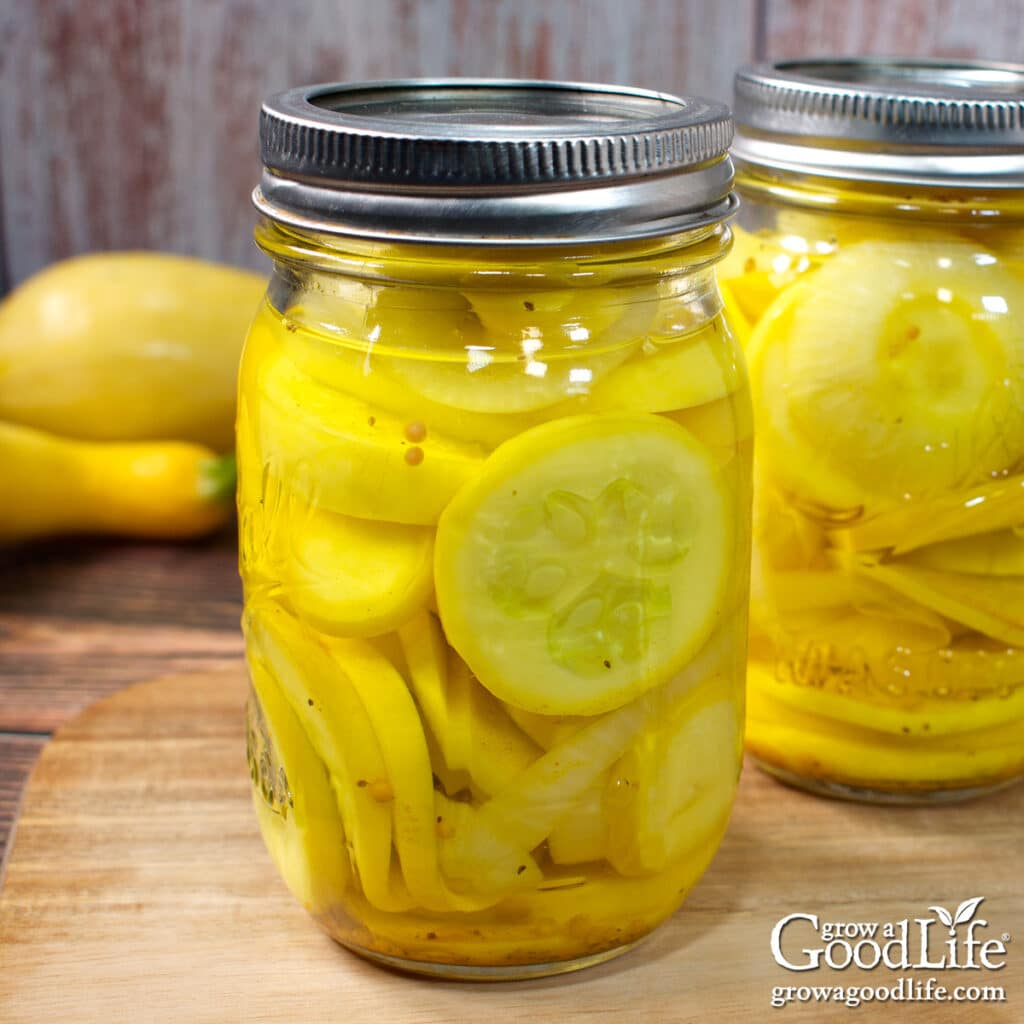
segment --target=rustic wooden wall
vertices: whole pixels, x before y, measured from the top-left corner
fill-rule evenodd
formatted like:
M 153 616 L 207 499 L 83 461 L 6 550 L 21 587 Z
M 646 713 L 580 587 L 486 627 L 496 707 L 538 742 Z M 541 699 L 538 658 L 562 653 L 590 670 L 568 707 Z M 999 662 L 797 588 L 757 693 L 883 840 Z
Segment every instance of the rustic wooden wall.
M 775 59 L 811 54 L 820 55 L 907 55 L 949 57 L 973 57 L 992 60 L 1024 61 L 1024 4 L 1018 0 L 763 0 L 764 12 L 763 55 Z
M 477 75 L 559 77 L 621 82 L 728 98 L 733 67 L 750 59 L 816 53 L 900 52 L 1024 59 L 1024 4 L 1015 0 L 301 0 L 8 0 L 0 3 L 0 236 L 0 279 L 14 283 L 54 259 L 90 249 L 156 247 L 257 266 L 248 193 L 256 178 L 255 123 L 260 96 L 289 84 L 320 80 L 423 75 Z

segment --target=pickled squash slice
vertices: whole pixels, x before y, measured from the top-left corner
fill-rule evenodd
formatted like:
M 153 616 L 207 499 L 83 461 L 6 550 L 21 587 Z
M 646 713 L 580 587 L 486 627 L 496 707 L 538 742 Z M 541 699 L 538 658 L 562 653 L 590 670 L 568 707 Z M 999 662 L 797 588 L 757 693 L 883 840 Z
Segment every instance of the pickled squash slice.
M 623 363 L 640 344 L 638 340 L 592 351 L 585 347 L 549 351 L 537 340 L 525 339 L 512 351 L 501 351 L 483 337 L 459 353 L 414 353 L 380 362 L 388 374 L 431 402 L 479 414 L 492 414 L 506 417 L 556 405 L 567 397 L 589 394 L 593 384 L 614 368 Z
M 478 445 L 429 433 L 409 433 L 409 421 L 316 381 L 301 372 L 287 357 L 268 358 L 260 374 L 261 401 L 253 417 L 257 422 L 260 463 L 277 465 L 286 482 L 309 502 L 349 516 L 407 524 L 433 524 L 457 489 L 474 475 L 482 463 L 483 449 Z
M 349 884 L 351 871 L 345 833 L 331 786 L 328 770 L 310 743 L 297 718 L 259 658 L 250 659 L 252 686 L 248 707 L 247 748 L 254 785 L 254 801 L 261 832 L 272 858 L 293 895 L 312 913 L 323 912 L 339 904 Z
M 914 565 L 946 572 L 1000 576 L 1024 576 L 1024 535 L 1013 529 L 1004 529 L 942 542 L 918 549 L 904 556 L 904 560 Z
M 280 586 L 284 596 L 299 616 L 323 632 L 335 635 L 369 637 L 392 631 L 426 605 L 432 593 L 433 532 L 427 527 L 361 520 L 311 507 L 299 500 L 289 504 L 286 524 L 277 534 L 282 545 Z
M 753 401 L 759 429 L 758 458 L 761 472 L 777 486 L 783 507 L 797 506 L 795 513 L 802 520 L 806 509 L 828 519 L 830 510 L 821 507 L 822 495 L 827 495 L 832 509 L 842 509 L 841 521 L 848 521 L 851 510 L 860 513 L 861 493 L 843 474 L 824 446 L 814 443 L 821 437 L 807 438 L 794 426 L 785 397 L 790 378 L 787 367 L 785 343 L 793 328 L 796 313 L 810 295 L 807 282 L 800 282 L 788 288 L 767 309 L 751 335 L 747 351 Z M 760 531 L 775 548 L 774 531 Z M 814 531 L 799 529 L 808 535 L 798 546 L 806 547 Z M 791 525 L 784 533 L 793 534 L 795 528 Z M 762 484 L 762 494 L 769 489 Z
M 456 772 L 465 771 L 478 791 L 490 795 L 510 783 L 542 752 L 507 715 L 499 702 L 473 678 L 464 662 L 448 650 L 439 626 L 431 614 L 423 612 L 401 628 L 399 632 L 411 686 L 417 702 L 437 742 L 447 768 Z
M 732 237 L 731 249 L 718 268 L 718 278 L 723 291 L 747 323 L 754 327 L 768 308 L 781 292 L 801 275 L 818 264 L 823 257 L 806 239 L 797 235 L 763 232 L 751 233 L 734 224 L 730 229 Z
M 520 291 L 521 289 L 470 292 L 468 296 L 478 325 L 476 330 L 466 328 L 460 350 L 439 351 L 437 347 L 390 361 L 387 371 L 419 394 L 437 403 L 476 413 L 520 414 L 554 405 L 568 396 L 588 394 L 594 384 L 638 348 L 658 304 L 649 291 L 639 289 L 637 295 L 602 289 Z
M 859 552 L 887 549 L 898 554 L 941 542 L 1024 526 L 1024 474 L 988 481 L 968 489 L 935 496 L 926 502 L 910 502 L 844 529 L 838 529 L 832 535 L 832 540 L 838 547 Z
M 327 641 L 306 630 L 283 611 L 269 604 L 250 614 L 249 634 L 261 642 L 294 710 L 301 713 L 310 730 L 311 739 L 334 776 L 345 822 L 352 821 L 358 871 L 368 899 L 383 910 L 405 894 L 390 892 L 390 847 L 393 840 L 410 902 L 428 909 L 474 911 L 490 905 L 512 888 L 530 884 L 537 870 L 527 851 L 517 847 L 504 851 L 514 867 L 499 859 L 494 863 L 504 867 L 501 889 L 477 889 L 472 895 L 452 890 L 442 876 L 435 797 L 427 745 L 415 705 L 401 675 L 375 647 L 361 640 Z M 361 837 L 366 848 L 358 849 Z
M 849 618 L 841 626 L 849 626 L 845 647 L 830 646 L 829 674 L 812 671 L 793 679 L 793 666 L 773 666 L 752 658 L 748 664 L 748 694 L 763 694 L 778 706 L 830 720 L 837 731 L 848 725 L 899 737 L 940 738 L 946 735 L 1002 727 L 1020 720 L 1024 712 L 1024 686 L 1020 674 L 1024 658 L 1012 650 L 999 652 L 996 645 L 974 635 L 940 650 L 932 646 L 908 648 L 908 635 L 914 635 L 902 623 Z M 831 634 L 824 630 L 819 648 L 824 648 Z M 843 639 L 838 630 L 833 635 L 841 644 Z M 993 700 L 1000 690 L 1009 695 Z
M 543 339 L 550 348 L 560 348 L 602 339 L 611 327 L 623 318 L 630 305 L 623 305 L 623 300 L 630 298 L 629 293 L 606 288 L 546 289 L 523 289 L 525 281 L 519 280 L 506 289 L 482 290 L 476 289 L 466 292 L 466 298 L 485 332 L 496 344 L 505 341 L 517 342 L 532 337 Z M 655 305 L 646 294 L 647 303 L 641 307 L 643 314 L 630 340 L 640 336 L 642 329 L 651 319 Z M 616 330 L 619 335 L 629 338 L 628 334 Z
M 655 728 L 661 710 L 684 704 L 708 681 L 721 674 L 743 646 L 735 626 L 719 629 L 682 671 L 672 677 L 659 691 L 646 693 L 622 707 L 595 717 L 538 758 L 510 784 L 480 807 L 474 818 L 445 852 L 447 871 L 476 878 L 478 885 L 490 887 L 502 885 L 509 851 L 535 848 L 546 839 L 554 839 L 552 854 L 573 863 L 578 858 L 599 856 L 605 833 L 596 817 L 594 788 L 608 775 L 608 770 L 647 729 Z M 727 776 L 734 781 L 738 772 L 739 752 L 734 742 L 729 749 L 732 760 Z M 582 815 L 577 828 L 573 828 L 572 815 Z
M 326 765 L 352 854 L 359 882 L 368 901 L 380 910 L 394 912 L 408 910 L 414 903 L 403 882 L 395 886 L 392 871 L 392 815 L 389 801 L 380 799 L 389 783 L 386 767 L 363 704 L 345 676 L 338 677 L 326 653 L 285 610 L 269 601 L 250 606 L 244 620 L 247 641 L 255 663 L 265 665 L 265 675 L 256 677 L 275 680 L 288 707 L 303 727 L 318 758 Z M 316 783 L 294 773 L 289 782 L 293 790 Z
M 552 830 L 547 841 L 548 852 L 554 864 L 565 865 L 583 863 L 604 859 L 607 852 L 608 833 L 609 827 L 604 808 L 604 799 L 607 782 L 607 773 L 600 777 L 585 791 L 572 809 Z
M 483 804 L 473 819 L 447 850 L 446 870 L 453 875 L 473 879 L 486 889 L 507 885 L 502 865 L 506 860 L 504 851 L 515 849 L 533 849 L 545 840 L 587 793 L 649 721 L 650 709 L 645 700 L 641 699 L 593 721 L 570 739 L 549 751 L 536 761 L 498 796 Z
M 1021 769 L 1022 732 L 1018 719 L 1001 727 L 941 736 L 910 737 L 841 722 L 777 704 L 769 687 L 751 687 L 748 698 L 748 747 L 756 756 L 810 778 L 823 776 L 857 785 L 876 780 L 881 783 L 920 784 L 923 789 L 933 789 L 937 779 L 1007 779 Z
M 435 550 L 435 593 L 446 635 L 481 683 L 500 699 L 525 710 L 545 714 L 596 714 L 623 704 L 673 674 L 702 646 L 720 615 L 725 583 L 730 570 L 732 529 L 727 488 L 711 454 L 683 427 L 654 415 L 574 416 L 537 427 L 495 449 L 478 478 L 461 490 L 440 519 Z
M 631 359 L 596 382 L 584 404 L 589 411 L 608 411 L 671 412 L 713 402 L 737 391 L 746 382 L 743 364 L 735 358 L 733 341 L 724 320 L 716 318 L 699 330 L 676 340 L 644 346 Z
M 389 370 L 403 357 L 400 353 L 359 337 L 351 344 L 320 337 L 306 329 L 292 333 L 275 324 L 270 329 L 281 335 L 274 342 L 300 369 L 314 380 L 401 418 L 404 422 L 422 424 L 428 433 L 476 442 L 491 448 L 544 419 L 544 413 L 501 414 L 472 412 L 432 401 L 410 388 Z M 308 312 L 304 307 L 289 312 L 299 324 L 305 324 Z M 268 330 L 257 323 L 250 334 L 250 340 L 257 329 Z
M 546 751 L 570 738 L 588 722 L 588 718 L 581 716 L 546 715 L 529 712 L 510 704 L 505 703 L 504 707 L 511 720 L 535 743 Z
M 1024 336 L 1018 326 L 1024 310 L 1024 285 L 975 245 L 964 242 L 865 242 L 841 250 L 812 276 L 786 327 L 771 343 L 781 357 L 781 373 L 760 383 L 758 398 L 773 419 L 785 419 L 808 445 L 814 443 L 832 472 L 848 483 L 840 489 L 802 463 L 802 448 L 772 452 L 773 463 L 785 464 L 797 495 L 830 508 L 875 507 L 968 486 L 1019 461 L 1024 454 Z M 787 438 L 780 432 L 773 440 L 785 445 Z
M 500 702 L 473 677 L 467 665 L 454 652 L 450 652 L 447 665 L 450 734 L 456 748 L 464 751 L 464 766 L 476 786 L 485 794 L 494 795 L 509 785 L 542 754 L 541 750 L 508 716 Z
M 658 873 L 701 844 L 710 844 L 725 823 L 739 774 L 740 735 L 735 708 L 728 700 L 707 704 L 697 698 L 672 712 L 655 728 L 643 734 L 612 770 L 606 800 L 609 825 L 609 859 L 617 871 L 626 876 Z
M 930 609 L 990 637 L 1016 645 L 1024 645 L 1024 577 L 963 574 L 939 571 L 894 561 L 880 562 L 870 556 L 860 556 L 854 563 L 856 570 Z

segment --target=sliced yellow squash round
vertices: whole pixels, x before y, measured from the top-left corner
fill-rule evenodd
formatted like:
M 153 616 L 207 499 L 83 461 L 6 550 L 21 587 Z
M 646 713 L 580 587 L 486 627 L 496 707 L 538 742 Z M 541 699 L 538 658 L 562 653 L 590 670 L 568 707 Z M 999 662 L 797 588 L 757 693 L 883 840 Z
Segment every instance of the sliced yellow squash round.
M 1009 675 L 999 664 L 999 652 L 978 645 L 976 636 L 971 647 L 965 640 L 938 656 L 935 650 L 911 651 L 905 646 L 907 633 L 889 624 L 892 649 L 887 665 L 876 661 L 872 668 L 889 668 L 889 674 L 860 675 L 865 685 L 859 685 L 856 672 L 843 676 L 839 665 L 831 685 L 822 685 L 823 679 L 793 680 L 785 669 L 780 681 L 774 667 L 753 657 L 748 664 L 748 694 L 761 693 L 782 708 L 819 716 L 840 728 L 845 724 L 905 738 L 935 739 L 951 734 L 998 727 L 1024 719 L 1024 685 L 1018 685 L 1005 696 L 997 698 L 998 674 Z M 870 642 L 886 627 L 862 622 L 862 634 Z M 1019 670 L 1024 657 L 1003 652 L 1003 659 Z M 889 683 L 906 687 L 900 696 L 887 691 Z M 856 648 L 844 653 L 848 665 L 856 656 Z
M 918 566 L 945 572 L 1000 576 L 1024 576 L 1024 535 L 1016 529 L 1004 529 L 941 542 L 918 549 L 902 557 L 905 561 Z
M 484 452 L 480 446 L 416 428 L 410 431 L 410 421 L 310 379 L 287 357 L 268 360 L 259 380 L 261 400 L 254 418 L 258 424 L 258 443 L 264 467 L 269 463 L 283 480 L 312 504 L 358 518 L 410 524 L 433 524 L 456 491 L 480 469 Z
M 800 282 L 787 289 L 765 312 L 752 334 L 747 350 L 754 410 L 758 431 L 758 462 L 762 470 L 785 496 L 786 500 L 814 518 L 830 519 L 835 508 L 841 510 L 840 521 L 845 521 L 861 510 L 862 495 L 856 486 L 845 477 L 824 446 L 806 438 L 793 426 L 786 401 L 786 389 L 790 384 L 785 347 L 797 310 L 809 294 L 807 282 Z M 822 495 L 832 504 L 824 507 Z
M 967 486 L 1017 463 L 1024 455 L 1024 333 L 1019 326 L 1024 310 L 1024 285 L 976 245 L 953 239 L 947 241 L 863 242 L 841 250 L 809 280 L 783 334 L 774 339 L 782 370 L 772 381 L 761 379 L 759 399 L 762 407 L 782 406 L 782 415 L 808 445 L 814 445 L 832 472 L 847 480 L 850 486 L 835 491 L 828 480 L 806 472 L 800 482 L 808 498 L 830 508 L 848 508 L 854 491 L 861 505 L 891 504 Z M 782 452 L 779 461 L 800 458 L 800 451 Z
M 753 538 L 755 551 L 766 572 L 794 571 L 825 568 L 826 533 L 820 522 L 804 514 L 796 508 L 762 474 L 755 483 L 755 500 L 753 504 Z
M 898 554 L 941 542 L 1024 526 L 1024 474 L 998 478 L 961 491 L 955 491 L 933 497 L 926 501 L 909 502 L 891 509 L 844 529 L 835 529 L 829 538 L 838 548 L 860 552 L 889 549 Z
M 641 344 L 640 339 L 629 339 L 606 346 L 580 346 L 559 350 L 548 350 L 541 344 L 525 338 L 519 345 L 518 351 L 500 351 L 482 339 L 477 344 L 468 344 L 461 352 L 440 356 L 436 353 L 390 359 L 382 364 L 388 373 L 422 396 L 436 403 L 481 414 L 520 414 L 554 405 L 562 400 L 590 393 L 594 384 L 607 372 L 623 363 Z
M 607 781 L 603 775 L 582 795 L 550 833 L 547 842 L 548 853 L 555 864 L 568 865 L 602 860 L 606 856 L 608 837 L 608 823 L 604 811 L 604 797 Z
M 643 346 L 626 362 L 597 381 L 585 402 L 587 410 L 600 411 L 609 410 L 655 412 L 669 412 L 710 403 L 738 390 L 746 381 L 745 369 L 730 331 L 723 318 L 718 317 L 696 332 L 674 341 Z
M 528 846 L 518 841 L 517 837 L 488 828 L 485 804 L 481 807 L 459 800 L 452 800 L 437 791 L 435 797 L 436 822 L 439 839 L 439 864 L 446 883 L 466 901 L 474 893 L 483 907 L 496 903 L 502 898 L 520 892 L 530 893 L 543 881 L 543 875 Z M 467 847 L 473 850 L 471 857 L 466 855 Z
M 502 289 L 484 290 L 475 289 L 465 293 L 467 301 L 480 322 L 486 335 L 495 346 L 507 347 L 507 343 L 518 344 L 525 339 L 537 339 L 548 349 L 558 349 L 600 338 L 625 315 L 626 309 L 622 304 L 624 296 L 610 288 L 544 289 L 523 289 L 521 279 Z M 652 317 L 653 303 L 648 302 L 647 321 Z
M 1024 724 L 1019 717 L 1002 726 L 933 737 L 898 735 L 836 721 L 778 703 L 767 689 L 755 687 L 749 691 L 747 713 L 747 748 L 756 756 L 806 778 L 823 778 L 855 785 L 878 784 L 902 793 L 917 788 L 934 791 L 935 785 L 978 784 L 980 780 L 1010 780 L 1019 774 L 1024 763 Z
M 329 650 L 339 673 L 344 673 L 362 702 L 381 749 L 393 802 L 394 841 L 405 881 L 410 893 L 420 906 L 430 909 L 479 909 L 475 900 L 467 904 L 448 890 L 440 876 L 432 774 L 424 732 L 414 702 L 405 682 L 390 662 L 374 648 L 361 641 L 337 641 Z
M 939 571 L 896 561 L 883 563 L 862 555 L 855 564 L 857 570 L 911 600 L 948 618 L 994 639 L 1024 647 L 1024 577 L 1005 575 L 973 575 Z
M 509 784 L 542 752 L 508 716 L 498 701 L 473 678 L 464 662 L 448 650 L 439 626 L 432 615 L 423 611 L 399 630 L 410 683 L 417 702 L 437 742 L 447 768 L 456 772 L 465 771 L 478 791 L 490 795 Z
M 741 754 L 741 725 L 736 705 L 726 700 L 709 704 L 699 699 L 687 702 L 665 722 L 641 734 L 636 743 L 611 770 L 605 802 L 609 830 L 608 858 L 619 873 L 629 876 L 660 873 L 691 849 L 701 846 L 724 827 L 738 780 Z
M 369 903 L 383 911 L 395 912 L 409 909 L 414 903 L 403 882 L 396 884 L 392 868 L 392 789 L 385 762 L 365 708 L 346 675 L 335 664 L 312 633 L 300 625 L 284 608 L 271 602 L 250 602 L 243 621 L 251 660 L 264 666 L 309 737 L 309 742 L 330 773 L 332 787 L 344 823 L 360 885 Z
M 586 717 L 578 716 L 543 715 L 527 711 L 510 704 L 503 704 L 507 713 L 520 729 L 544 750 L 548 750 L 570 738 L 590 720 Z
M 507 873 L 508 851 L 533 850 L 545 840 L 573 807 L 577 805 L 634 740 L 652 716 L 646 700 L 640 700 L 594 719 L 574 735 L 536 760 L 510 785 L 480 807 L 466 827 L 446 846 L 445 871 L 454 877 L 471 879 L 486 891 L 507 889 L 514 881 Z M 529 861 L 523 861 L 524 874 L 530 867 Z
M 747 391 L 739 391 L 718 400 L 668 413 L 669 418 L 683 426 L 711 451 L 719 465 L 741 472 L 749 490 L 750 465 L 753 448 L 753 413 Z
M 362 839 L 368 848 L 356 851 L 357 869 L 371 903 L 399 895 L 391 891 L 391 845 L 393 840 L 403 882 L 401 894 L 425 909 L 473 911 L 492 904 L 499 896 L 478 892 L 470 897 L 449 889 L 440 872 L 433 778 L 425 736 L 412 695 L 400 673 L 374 645 L 362 640 L 324 638 L 301 625 L 282 609 L 268 602 L 250 610 L 248 635 L 262 648 L 292 707 L 308 725 L 311 741 L 332 770 L 345 822 L 353 819 L 356 844 Z M 369 843 L 378 859 L 371 863 Z
M 790 614 L 804 612 L 820 612 L 825 610 L 851 608 L 876 600 L 883 589 L 860 576 L 841 570 L 801 569 L 765 572 L 765 585 L 772 610 L 784 617 Z
M 298 328 L 300 333 L 312 328 L 315 332 L 355 347 L 379 346 L 389 350 L 436 348 L 458 349 L 463 345 L 465 331 L 475 332 L 480 328 L 464 297 L 452 288 L 362 280 L 340 275 L 320 275 L 293 296 L 293 302 L 285 311 L 289 332 Z
M 401 418 L 408 426 L 421 425 L 429 436 L 434 433 L 465 441 L 478 442 L 489 449 L 542 420 L 542 415 L 526 413 L 510 414 L 473 412 L 432 401 L 405 384 L 389 370 L 404 357 L 396 349 L 389 350 L 377 343 L 361 342 L 353 346 L 321 337 L 303 329 L 291 333 L 281 327 L 279 348 L 300 369 L 319 383 L 338 390 Z M 294 313 L 301 323 L 310 313 L 302 308 Z
M 516 724 L 507 714 L 500 702 L 473 677 L 468 667 L 455 652 L 448 652 L 449 722 L 455 748 L 465 751 L 465 768 L 477 788 L 485 794 L 494 795 L 513 783 L 543 752 Z
M 340 636 L 370 637 L 389 632 L 408 620 L 427 605 L 432 595 L 433 530 L 428 527 L 357 519 L 316 508 L 297 500 L 290 503 L 285 525 L 278 533 L 280 576 L 279 585 L 283 596 L 300 617 L 323 632 Z
M 439 349 L 460 349 L 467 343 L 472 343 L 478 335 L 479 323 L 464 296 L 448 286 L 427 286 L 404 283 L 375 286 L 373 304 L 367 315 L 367 338 L 386 349 L 422 350 L 426 348 Z
M 454 753 L 450 740 L 447 665 L 448 650 L 439 626 L 430 612 L 421 612 L 402 626 L 398 633 L 401 657 L 415 700 L 449 767 L 454 770 L 456 766 L 450 759 Z
M 732 245 L 728 254 L 717 266 L 717 276 L 723 291 L 747 323 L 754 326 L 779 294 L 805 272 L 814 268 L 833 248 L 821 253 L 804 235 L 791 232 L 781 233 L 765 229 L 754 232 L 732 223 Z
M 648 287 L 629 289 L 600 288 L 532 291 L 513 288 L 467 292 L 478 328 L 465 328 L 458 350 L 440 351 L 441 346 L 431 344 L 432 351 L 410 352 L 386 363 L 386 371 L 421 396 L 436 403 L 479 414 L 505 416 L 528 413 L 574 397 L 588 395 L 599 380 L 641 346 L 658 305 L 655 289 Z
M 262 662 L 256 657 L 250 660 L 252 687 L 247 708 L 247 751 L 254 788 L 254 802 L 261 831 L 271 857 L 295 898 L 311 913 L 321 913 L 339 904 L 351 881 L 351 868 L 343 824 L 335 801 L 328 770 L 315 751 L 296 716 Z
M 733 572 L 732 503 L 713 456 L 684 428 L 657 415 L 572 416 L 537 427 L 497 448 L 478 477 L 460 491 L 439 522 L 435 554 L 436 597 L 446 635 L 482 684 L 500 699 L 525 710 L 546 714 L 595 714 L 617 707 L 662 681 L 687 662 L 708 637 L 719 615 L 727 578 Z

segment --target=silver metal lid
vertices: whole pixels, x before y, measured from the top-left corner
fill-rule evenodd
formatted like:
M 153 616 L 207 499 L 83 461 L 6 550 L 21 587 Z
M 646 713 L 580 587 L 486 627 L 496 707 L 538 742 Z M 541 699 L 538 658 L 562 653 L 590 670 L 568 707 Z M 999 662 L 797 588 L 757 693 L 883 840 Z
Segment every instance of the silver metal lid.
M 875 58 L 789 61 L 740 69 L 735 78 L 734 114 L 738 131 L 733 150 L 737 162 L 773 171 L 854 180 L 954 187 L 1024 188 L 1024 65 L 976 61 Z
M 560 82 L 445 79 L 315 85 L 273 95 L 264 103 L 260 123 L 260 152 L 265 171 L 252 197 L 258 209 L 272 219 L 310 230 L 388 240 L 490 244 L 564 243 L 655 237 L 725 219 L 734 209 L 732 165 L 728 155 L 733 125 L 725 104 L 630 88 Z

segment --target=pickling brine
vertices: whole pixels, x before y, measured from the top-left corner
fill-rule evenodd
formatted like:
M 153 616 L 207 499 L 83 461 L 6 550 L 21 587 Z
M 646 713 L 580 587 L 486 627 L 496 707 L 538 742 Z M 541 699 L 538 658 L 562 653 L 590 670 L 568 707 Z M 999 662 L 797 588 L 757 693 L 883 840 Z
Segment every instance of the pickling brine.
M 759 441 L 755 483 L 755 557 L 747 744 L 764 766 L 787 780 L 830 794 L 896 801 L 953 798 L 986 790 L 1024 775 L 1024 192 L 969 190 L 965 186 L 840 180 L 795 181 L 767 167 L 767 150 L 742 171 L 746 220 L 720 273 L 728 302 L 744 323 Z M 865 89 L 877 74 L 891 88 L 883 63 L 865 71 Z
M 742 356 L 722 312 L 713 268 L 728 246 L 728 230 L 719 222 L 651 240 L 509 247 L 371 242 L 264 223 L 256 237 L 277 267 L 267 298 L 249 333 L 240 370 L 238 435 L 239 505 L 246 644 L 251 677 L 247 741 L 257 812 L 268 849 L 293 893 L 333 937 L 363 955 L 409 970 L 458 977 L 524 977 L 573 969 L 620 953 L 671 914 L 707 867 L 726 828 L 741 761 L 748 576 L 752 417 Z
M 526 286 L 513 272 L 501 292 L 453 294 L 449 288 L 353 285 L 362 310 L 343 284 L 332 295 L 325 280 L 294 290 L 279 281 L 250 332 L 241 373 L 239 451 L 245 624 L 254 695 L 250 705 L 249 752 L 265 836 L 286 881 L 328 930 L 347 943 L 397 958 L 490 965 L 569 960 L 630 944 L 671 912 L 708 863 L 726 824 L 738 774 L 741 728 L 747 497 L 751 436 L 744 377 L 731 335 L 719 312 L 677 333 L 675 319 L 693 317 L 650 284 L 573 292 Z M 467 348 L 466 335 L 493 345 Z M 477 350 L 493 356 L 474 369 Z

